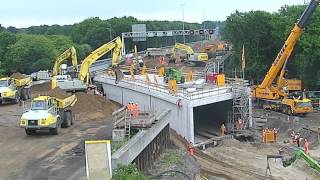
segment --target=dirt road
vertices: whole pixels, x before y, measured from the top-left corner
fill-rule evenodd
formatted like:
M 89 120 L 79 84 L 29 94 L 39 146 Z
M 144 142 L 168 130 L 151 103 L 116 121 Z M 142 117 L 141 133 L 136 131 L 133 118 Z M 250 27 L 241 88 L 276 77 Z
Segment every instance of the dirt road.
M 78 118 L 74 126 L 66 129 L 62 129 L 60 135 L 50 135 L 46 132 L 42 132 L 37 135 L 31 136 L 26 136 L 24 129 L 20 128 L 18 123 L 23 110 L 19 105 L 0 105 L 0 165 L 0 179 L 16 179 L 21 180 L 48 179 L 63 180 L 72 177 L 72 179 L 82 179 L 85 175 L 84 168 L 85 164 L 83 143 L 85 139 L 111 139 L 112 123 L 111 118 L 100 112 L 94 114 L 82 113 L 76 115 Z M 76 171 L 77 175 L 73 175 Z
M 296 144 L 286 143 L 283 142 L 290 140 L 290 128 L 300 129 L 306 127 L 313 129 L 320 126 L 320 112 L 309 114 L 305 117 L 301 117 L 292 125 L 287 119 L 287 115 L 274 112 L 260 112 L 268 115 L 268 121 L 267 126 L 270 128 L 279 128 L 279 138 L 277 143 L 265 144 L 261 142 L 261 138 L 256 138 L 256 142 L 241 142 L 235 139 L 226 139 L 216 147 L 211 147 L 203 151 L 196 149 L 196 153 L 195 157 L 200 165 L 202 175 L 219 179 L 278 179 L 282 180 L 301 179 L 319 179 L 319 174 L 309 166 L 303 159 L 299 159 L 290 166 L 285 168 L 282 164 L 280 160 L 275 161 L 274 159 L 270 160 L 271 176 L 268 170 L 266 174 L 267 162 L 266 155 L 277 155 L 279 148 L 284 146 L 289 147 L 296 147 Z M 183 149 L 187 150 L 188 143 L 180 136 L 173 132 L 171 132 L 171 138 L 175 145 Z M 311 149 L 310 154 L 314 159 L 319 160 L 320 158 L 320 146 L 311 140 Z

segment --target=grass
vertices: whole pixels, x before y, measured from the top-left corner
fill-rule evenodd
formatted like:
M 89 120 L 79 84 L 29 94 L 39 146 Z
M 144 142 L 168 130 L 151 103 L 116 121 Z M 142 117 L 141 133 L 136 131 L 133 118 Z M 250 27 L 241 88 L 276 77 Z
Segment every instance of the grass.
M 175 165 L 183 165 L 183 162 L 181 160 L 183 157 L 181 153 L 177 150 L 169 149 L 171 150 L 169 150 L 162 155 L 161 162 L 167 167 L 169 167 Z
M 114 153 L 124 145 L 127 141 L 128 140 L 123 140 L 121 141 L 112 141 L 111 145 L 112 153 L 113 154 Z

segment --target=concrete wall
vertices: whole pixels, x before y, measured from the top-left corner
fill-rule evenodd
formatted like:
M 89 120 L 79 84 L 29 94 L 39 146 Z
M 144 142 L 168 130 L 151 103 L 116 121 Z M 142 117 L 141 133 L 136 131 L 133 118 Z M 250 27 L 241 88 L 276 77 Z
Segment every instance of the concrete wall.
M 168 116 L 170 123 L 170 127 L 174 129 L 178 133 L 189 141 L 194 142 L 194 128 L 193 111 L 193 107 L 195 107 L 218 102 L 232 99 L 232 94 L 229 88 L 227 87 L 220 88 L 220 91 L 210 93 L 210 95 L 205 97 L 197 97 L 196 99 L 192 100 L 182 97 L 175 96 L 171 95 L 166 92 L 161 92 L 147 87 L 143 87 L 130 84 L 122 81 L 116 85 L 114 84 L 114 80 L 100 77 L 96 77 L 95 80 L 101 82 L 103 86 L 105 92 L 108 98 L 121 104 L 126 104 L 131 101 L 138 103 L 142 110 L 150 110 L 158 112 L 169 109 L 172 111 Z M 178 101 L 181 101 L 181 106 L 176 105 Z

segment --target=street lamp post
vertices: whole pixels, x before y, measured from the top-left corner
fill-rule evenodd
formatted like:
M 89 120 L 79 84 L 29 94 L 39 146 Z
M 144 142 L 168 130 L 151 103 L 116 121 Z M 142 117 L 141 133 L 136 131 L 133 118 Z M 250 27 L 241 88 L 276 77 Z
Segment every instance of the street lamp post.
M 112 31 L 111 25 L 110 23 L 110 27 L 106 28 L 109 30 L 109 36 L 111 42 L 112 39 L 112 35 L 111 31 Z M 113 53 L 111 49 L 111 55 Z
M 183 41 L 185 45 L 185 36 L 184 32 L 185 28 L 184 23 L 184 3 L 181 4 L 182 12 L 182 19 L 183 33 Z

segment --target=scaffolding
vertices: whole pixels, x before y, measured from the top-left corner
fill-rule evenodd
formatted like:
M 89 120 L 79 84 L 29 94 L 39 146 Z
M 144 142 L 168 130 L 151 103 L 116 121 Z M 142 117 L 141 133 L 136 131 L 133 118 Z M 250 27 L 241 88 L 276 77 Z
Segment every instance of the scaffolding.
M 229 122 L 231 125 L 231 130 L 234 130 L 236 122 L 240 117 L 243 121 L 244 127 L 244 129 L 248 127 L 249 127 L 249 101 L 250 95 L 248 89 L 248 81 L 247 81 L 243 79 L 233 79 L 235 80 L 231 81 L 233 96 L 233 103 L 232 112 L 231 116 L 229 113 Z

